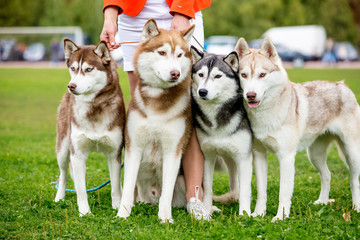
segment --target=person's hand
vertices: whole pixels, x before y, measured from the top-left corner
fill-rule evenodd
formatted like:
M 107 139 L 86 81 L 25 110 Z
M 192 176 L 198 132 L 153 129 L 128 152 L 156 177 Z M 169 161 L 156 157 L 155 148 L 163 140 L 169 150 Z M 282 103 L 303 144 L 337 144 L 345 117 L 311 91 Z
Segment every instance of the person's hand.
M 170 29 L 179 31 L 184 30 L 190 27 L 190 22 L 188 17 L 184 15 L 178 13 L 174 13 L 173 20 L 172 20 Z
M 101 41 L 105 41 L 109 50 L 111 51 L 120 47 L 120 44 L 115 42 L 115 35 L 117 31 L 117 22 L 118 10 L 120 10 L 116 7 L 110 7 L 112 6 L 105 8 L 104 15 L 104 23 L 102 31 L 100 35 L 100 39 Z

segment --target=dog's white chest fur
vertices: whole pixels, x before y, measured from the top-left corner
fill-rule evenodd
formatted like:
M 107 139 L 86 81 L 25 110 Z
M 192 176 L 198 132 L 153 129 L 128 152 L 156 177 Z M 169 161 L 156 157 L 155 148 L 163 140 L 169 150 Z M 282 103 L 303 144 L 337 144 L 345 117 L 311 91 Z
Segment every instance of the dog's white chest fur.
M 128 132 L 131 138 L 137 139 L 137 144 L 143 147 L 150 143 L 155 139 L 162 142 L 162 144 L 173 144 L 173 142 L 184 134 L 185 128 L 185 119 L 182 118 L 170 119 L 165 116 L 148 115 L 145 119 L 139 112 L 133 111 L 129 113 L 128 120 Z
M 119 128 L 109 131 L 109 127 L 113 120 L 110 115 L 104 114 L 100 121 L 91 121 L 89 118 L 88 113 L 90 109 L 90 104 L 82 101 L 76 101 L 73 107 L 75 121 L 78 124 L 72 123 L 71 128 L 71 139 L 74 144 L 79 148 L 83 150 L 100 152 L 110 152 L 117 148 L 118 148 L 117 143 L 121 142 L 121 131 Z
M 245 144 L 244 148 L 250 147 L 248 138 L 244 139 L 243 140 L 240 132 L 233 134 L 238 126 L 239 122 L 243 121 L 243 118 L 240 113 L 236 114 L 230 119 L 229 123 L 223 126 L 218 126 L 216 118 L 218 112 L 222 106 L 217 106 L 209 105 L 211 106 L 202 105 L 201 107 L 204 112 L 206 112 L 210 122 L 213 123 L 211 127 L 206 125 L 198 115 L 197 117 L 199 123 L 206 132 L 207 133 L 202 132 L 201 130 L 197 130 L 197 134 L 203 151 L 212 151 L 215 155 L 226 156 L 235 154 L 239 152 L 239 145 Z

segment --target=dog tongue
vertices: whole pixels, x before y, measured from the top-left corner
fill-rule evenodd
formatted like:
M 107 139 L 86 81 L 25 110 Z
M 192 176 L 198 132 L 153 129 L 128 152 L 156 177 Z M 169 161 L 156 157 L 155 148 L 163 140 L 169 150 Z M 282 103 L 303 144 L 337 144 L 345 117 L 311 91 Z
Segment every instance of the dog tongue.
M 260 102 L 261 101 L 256 101 L 258 102 L 248 102 L 248 105 L 250 108 L 254 108 L 258 106 Z

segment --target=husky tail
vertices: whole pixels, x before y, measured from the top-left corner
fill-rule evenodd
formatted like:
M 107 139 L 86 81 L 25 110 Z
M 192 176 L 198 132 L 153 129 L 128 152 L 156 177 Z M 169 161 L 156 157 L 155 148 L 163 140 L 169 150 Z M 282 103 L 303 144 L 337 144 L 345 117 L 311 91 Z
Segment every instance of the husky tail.
M 212 199 L 217 202 L 219 202 L 223 204 L 227 205 L 234 202 L 238 201 L 239 197 L 239 192 L 233 191 L 231 191 L 229 192 L 219 196 L 213 196 L 213 198 Z

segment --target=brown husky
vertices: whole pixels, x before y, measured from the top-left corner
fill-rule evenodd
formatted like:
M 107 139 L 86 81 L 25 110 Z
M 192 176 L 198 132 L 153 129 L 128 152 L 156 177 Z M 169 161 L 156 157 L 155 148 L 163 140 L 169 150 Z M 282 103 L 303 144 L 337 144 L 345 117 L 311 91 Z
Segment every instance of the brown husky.
M 125 218 L 129 216 L 134 202 L 134 190 L 136 184 L 138 191 L 138 200 L 153 203 L 159 202 L 159 209 L 158 216 L 162 222 L 168 221 L 172 223 L 171 206 L 182 206 L 186 204 L 184 179 L 178 175 L 182 156 L 187 145 L 192 129 L 190 104 L 191 100 L 190 88 L 191 82 L 191 55 L 188 43 L 194 31 L 194 26 L 181 32 L 158 29 L 155 20 L 151 19 L 145 24 L 142 36 L 142 41 L 137 50 L 134 59 L 135 72 L 140 79 L 135 90 L 134 95 L 129 104 L 125 134 L 126 147 L 125 148 L 124 192 L 117 217 Z
M 72 174 L 77 195 L 77 200 L 80 216 L 91 213 L 87 198 L 85 178 L 86 172 L 86 162 L 89 152 L 102 152 L 106 156 L 109 167 L 111 183 L 112 207 L 119 208 L 121 197 L 121 186 L 120 181 L 121 167 L 120 163 L 121 159 L 121 150 L 123 146 L 123 133 L 125 122 L 125 111 L 123 98 L 116 69 L 116 63 L 112 59 L 105 42 L 101 42 L 96 46 L 86 46 L 78 47 L 69 39 L 65 39 L 64 43 L 65 59 L 70 72 L 71 80 L 68 85 L 68 91 L 64 96 L 58 111 L 57 128 L 57 142 L 56 149 L 58 164 L 60 168 L 59 187 L 55 200 L 58 201 L 64 199 L 66 186 L 68 178 L 67 170 L 71 159 L 72 167 Z

